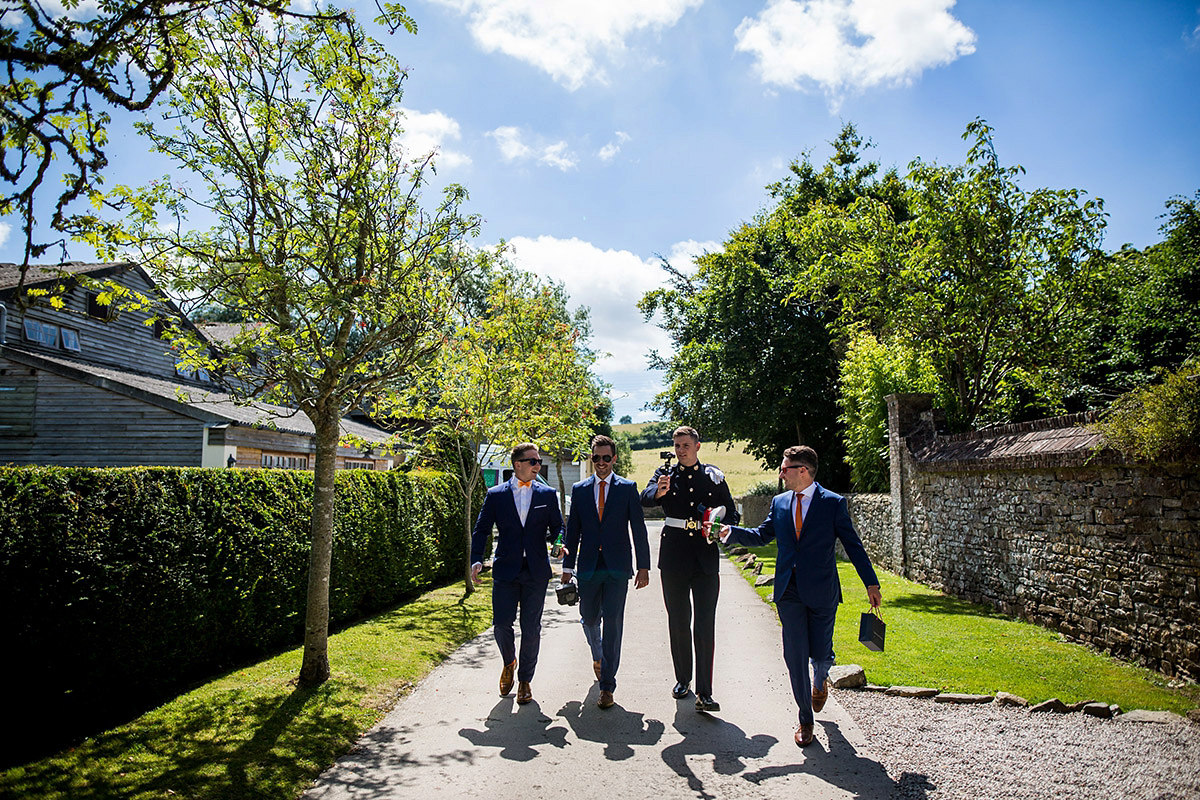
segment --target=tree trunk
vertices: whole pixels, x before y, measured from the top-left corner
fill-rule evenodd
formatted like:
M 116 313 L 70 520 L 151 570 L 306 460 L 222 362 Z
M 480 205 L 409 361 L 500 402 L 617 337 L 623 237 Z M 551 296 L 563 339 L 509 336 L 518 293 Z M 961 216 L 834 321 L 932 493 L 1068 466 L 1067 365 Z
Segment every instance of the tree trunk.
M 471 553 L 473 526 L 472 511 L 472 491 L 473 487 L 468 478 L 467 466 L 464 459 L 463 450 L 460 446 L 458 461 L 460 472 L 459 480 L 464 496 L 464 534 L 466 550 L 464 570 L 464 598 L 469 598 L 473 593 L 475 589 L 472 577 L 472 564 Z
M 556 455 L 556 462 L 560 508 L 561 515 L 565 519 L 567 516 L 565 484 L 563 476 L 564 460 L 563 454 L 561 452 Z
M 328 640 L 330 607 L 329 597 L 333 540 L 333 523 L 335 492 L 336 450 L 339 439 L 339 420 L 335 415 L 332 420 L 323 420 L 316 424 L 316 448 L 314 470 L 311 537 L 303 660 L 298 682 L 301 687 L 319 686 L 329 678 Z

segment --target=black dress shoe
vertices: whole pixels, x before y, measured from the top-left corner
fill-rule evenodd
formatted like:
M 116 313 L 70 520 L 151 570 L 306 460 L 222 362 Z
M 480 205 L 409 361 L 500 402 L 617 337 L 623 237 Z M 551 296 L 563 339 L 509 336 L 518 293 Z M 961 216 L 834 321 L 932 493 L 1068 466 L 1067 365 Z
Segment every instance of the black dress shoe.
M 697 695 L 696 704 L 696 710 L 699 711 L 713 712 L 720 711 L 720 705 L 709 695 Z
M 689 683 L 685 682 L 678 682 L 672 690 L 672 697 L 676 699 L 681 699 L 687 697 L 690 693 Z

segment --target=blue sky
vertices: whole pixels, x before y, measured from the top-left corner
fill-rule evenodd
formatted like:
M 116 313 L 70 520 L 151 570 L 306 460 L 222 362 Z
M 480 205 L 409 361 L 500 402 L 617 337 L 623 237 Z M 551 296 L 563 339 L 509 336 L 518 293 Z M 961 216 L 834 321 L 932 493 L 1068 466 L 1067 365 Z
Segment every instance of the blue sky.
M 660 387 L 660 375 L 644 369 L 647 350 L 668 347 L 664 333 L 642 321 L 635 302 L 662 280 L 657 255 L 685 267 L 693 254 L 714 248 L 768 202 L 764 186 L 785 176 L 788 163 L 806 153 L 821 164 L 844 121 L 874 142 L 871 158 L 902 170 L 914 159 L 960 164 L 965 156 L 964 127 L 978 115 L 994 126 L 1001 161 L 1025 166 L 1024 187 L 1078 188 L 1103 199 L 1110 218 L 1105 248 L 1154 243 L 1166 199 L 1200 190 L 1200 3 L 1190 2 L 856 0 L 410 0 L 420 34 L 397 33 L 383 40 L 409 72 L 407 145 L 417 151 L 439 149 L 439 179 L 463 183 L 471 193 L 469 207 L 487 220 L 480 244 L 510 241 L 515 263 L 565 284 L 575 303 L 591 307 L 600 376 L 613 385 L 616 417 L 653 418 L 643 407 Z M 138 136 L 116 132 L 109 183 L 146 181 L 170 169 L 148 161 Z M 0 262 L 19 259 L 17 235 L 0 227 Z M 373 16 L 373 4 L 358 0 L 359 15 Z

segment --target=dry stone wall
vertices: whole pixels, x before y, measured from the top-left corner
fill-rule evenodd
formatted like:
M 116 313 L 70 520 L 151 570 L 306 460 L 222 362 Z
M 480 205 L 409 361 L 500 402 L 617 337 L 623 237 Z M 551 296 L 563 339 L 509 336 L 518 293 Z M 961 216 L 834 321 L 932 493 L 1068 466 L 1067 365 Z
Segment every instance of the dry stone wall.
M 1200 679 L 1200 474 L 1196 465 L 1125 463 L 1118 454 L 1101 449 L 1084 416 L 1040 421 L 951 437 L 937 436 L 924 398 L 906 395 L 889 397 L 892 425 L 907 419 L 909 430 L 893 430 L 893 466 L 890 526 L 863 523 L 869 514 L 859 509 L 855 516 L 872 558 L 882 566 L 965 599 L 982 602 L 1060 632 L 1071 638 L 1170 675 Z

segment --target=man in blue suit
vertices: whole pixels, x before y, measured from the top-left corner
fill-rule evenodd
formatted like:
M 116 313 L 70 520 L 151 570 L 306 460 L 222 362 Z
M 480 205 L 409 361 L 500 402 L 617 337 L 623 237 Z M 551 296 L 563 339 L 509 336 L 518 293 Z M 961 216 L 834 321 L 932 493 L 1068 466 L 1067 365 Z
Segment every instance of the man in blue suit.
M 835 542 L 840 540 L 865 587 L 872 608 L 881 605 L 879 581 L 849 515 L 845 499 L 815 483 L 818 461 L 816 452 L 808 446 L 791 446 L 784 451 L 780 472 L 787 491 L 774 497 L 769 517 L 755 529 L 725 526 L 722 530 L 723 541 L 757 547 L 776 540 L 777 556 L 773 598 L 782 624 L 784 657 L 789 671 L 794 697 L 799 707 L 799 724 L 793 737 L 797 745 L 806 746 L 813 741 L 814 713 L 822 709 L 827 698 L 826 676 L 834 663 L 833 638 L 836 609 L 842 598 L 835 557 Z M 814 669 L 811 684 L 808 669 L 810 658 Z
M 542 464 L 537 445 L 523 442 L 512 449 L 513 478 L 488 490 L 473 531 L 471 551 L 473 581 L 478 584 L 487 539 L 495 524 L 497 531 L 492 566 L 493 582 L 492 599 L 494 632 L 504 663 L 499 685 L 502 697 L 511 691 L 515 677 L 518 682 L 517 701 L 521 705 L 532 701 L 531 683 L 539 654 L 541 623 L 547 587 L 552 574 L 547 546 L 563 532 L 564 527 L 556 491 L 536 480 Z M 517 653 L 513 625 L 519 610 L 521 637 L 519 660 Z
M 563 582 L 577 573 L 583 627 L 595 658 L 599 655 L 598 677 L 600 692 L 597 705 L 604 710 L 614 705 L 615 677 L 619 666 L 624 612 L 629 579 L 634 576 L 634 555 L 636 559 L 635 589 L 643 588 L 649 584 L 650 551 L 637 484 L 615 474 L 616 444 L 611 438 L 598 434 L 591 442 L 594 475 L 573 485 L 571 508 L 567 524 L 566 551 L 563 561 Z

